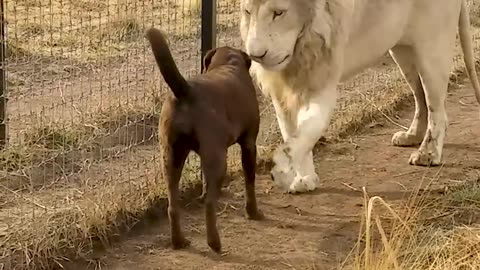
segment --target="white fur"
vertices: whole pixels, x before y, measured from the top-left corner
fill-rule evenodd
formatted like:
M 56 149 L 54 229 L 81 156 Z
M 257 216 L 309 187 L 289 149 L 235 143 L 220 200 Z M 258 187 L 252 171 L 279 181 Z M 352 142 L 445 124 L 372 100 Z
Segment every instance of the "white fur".
M 319 186 L 319 180 L 313 165 L 313 155 L 312 150 L 315 144 L 328 127 L 331 115 L 335 105 L 337 92 L 334 86 L 327 88 L 310 99 L 308 103 L 300 107 L 297 113 L 296 126 L 296 132 L 288 137 L 284 145 L 275 151 L 273 159 L 275 165 L 272 170 L 272 174 L 277 184 L 283 190 L 290 193 L 310 191 Z M 280 127 L 286 124 L 279 121 Z M 293 175 L 293 182 L 290 181 Z
M 242 13 L 240 27 L 241 35 L 246 47 L 246 51 L 253 59 L 251 72 L 264 93 L 271 96 L 284 142 L 274 153 L 272 174 L 276 183 L 286 192 L 303 192 L 315 189 L 319 183 L 313 162 L 312 148 L 327 128 L 336 102 L 336 86 L 371 65 L 387 51 L 392 55 L 414 93 L 416 104 L 415 115 L 408 131 L 395 133 L 391 142 L 398 146 L 422 144 L 410 157 L 410 163 L 416 165 L 437 165 L 441 163 L 444 140 L 448 122 L 445 106 L 447 85 L 454 52 L 455 36 L 458 27 L 467 70 L 473 84 L 477 98 L 480 103 L 480 87 L 474 65 L 472 43 L 469 31 L 469 20 L 465 0 L 241 0 Z

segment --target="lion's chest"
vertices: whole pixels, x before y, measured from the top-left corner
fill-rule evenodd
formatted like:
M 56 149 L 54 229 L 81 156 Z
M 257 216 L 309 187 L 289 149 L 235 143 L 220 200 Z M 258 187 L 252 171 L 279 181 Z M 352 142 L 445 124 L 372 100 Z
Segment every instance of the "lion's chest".
M 290 77 L 278 72 L 272 72 L 261 69 L 258 69 L 255 75 L 264 93 L 269 95 L 276 99 L 286 111 L 294 111 L 303 105 L 313 90 L 312 85 L 312 77 L 310 76 L 304 77 L 294 76 Z

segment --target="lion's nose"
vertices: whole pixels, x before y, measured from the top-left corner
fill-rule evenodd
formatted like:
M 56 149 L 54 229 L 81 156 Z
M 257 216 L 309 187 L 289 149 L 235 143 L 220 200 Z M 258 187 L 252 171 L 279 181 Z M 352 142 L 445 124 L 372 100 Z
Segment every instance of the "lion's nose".
M 264 54 L 259 53 L 255 54 L 251 53 L 253 54 L 250 54 L 250 57 L 254 60 L 262 60 L 267 54 L 268 50 L 266 50 L 262 53 Z

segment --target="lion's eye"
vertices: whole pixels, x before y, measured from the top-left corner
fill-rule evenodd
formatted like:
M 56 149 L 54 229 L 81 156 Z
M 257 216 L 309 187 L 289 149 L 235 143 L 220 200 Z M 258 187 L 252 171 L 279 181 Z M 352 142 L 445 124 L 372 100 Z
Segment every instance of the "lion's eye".
M 276 10 L 278 11 L 274 11 L 273 18 L 273 19 L 277 19 L 276 18 L 283 15 L 284 13 L 284 11 L 282 11 Z
M 250 15 L 250 11 L 249 11 L 246 9 L 244 10 L 245 14 Z

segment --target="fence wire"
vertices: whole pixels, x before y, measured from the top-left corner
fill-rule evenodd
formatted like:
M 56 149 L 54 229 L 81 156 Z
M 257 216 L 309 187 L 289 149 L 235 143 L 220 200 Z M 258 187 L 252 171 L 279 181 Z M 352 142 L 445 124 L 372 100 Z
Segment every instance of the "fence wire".
M 7 83 L 5 96 L 8 100 L 8 146 L 0 155 L 1 191 L 0 228 L 11 238 L 0 254 L 6 257 L 18 250 L 40 260 L 44 251 L 38 246 L 49 245 L 55 248 L 73 243 L 79 238 L 82 230 L 104 230 L 101 220 L 113 220 L 113 212 L 124 209 L 142 210 L 147 200 L 159 195 L 163 186 L 158 180 L 160 174 L 156 141 L 158 114 L 166 88 L 143 35 L 145 30 L 153 25 L 167 33 L 173 55 L 182 73 L 187 77 L 198 73 L 200 60 L 200 1 L 142 0 L 49 0 L 13 0 L 4 2 L 6 23 Z M 198 161 L 193 154 L 187 163 L 186 177 L 199 179 Z M 69 233 L 68 239 L 59 242 L 41 235 L 53 230 L 58 235 Z M 78 217 L 78 209 L 84 217 Z

